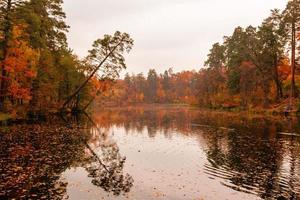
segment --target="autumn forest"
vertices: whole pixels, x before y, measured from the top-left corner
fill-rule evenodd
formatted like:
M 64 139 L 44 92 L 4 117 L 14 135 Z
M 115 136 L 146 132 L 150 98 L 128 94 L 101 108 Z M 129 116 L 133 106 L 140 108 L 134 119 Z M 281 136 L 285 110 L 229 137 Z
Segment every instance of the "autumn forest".
M 142 103 L 187 104 L 202 107 L 218 109 L 281 109 L 287 105 L 291 109 L 297 109 L 300 83 L 300 44 L 300 0 L 289 1 L 284 10 L 272 9 L 270 16 L 263 21 L 260 26 L 236 27 L 231 36 L 224 36 L 223 42 L 213 44 L 203 67 L 192 71 L 173 72 L 172 68 L 160 74 L 153 69 L 149 70 L 149 74 L 126 74 L 122 80 L 119 75 L 126 67 L 124 55 L 130 51 L 134 42 L 127 33 L 116 32 L 112 35 L 106 35 L 100 39 L 96 38 L 85 58 L 81 59 L 68 47 L 66 35 L 70 27 L 65 23 L 66 15 L 62 8 L 63 0 L 1 0 L 0 21 L 1 25 L 0 40 L 0 110 L 1 116 L 6 116 L 23 118 L 29 115 L 62 111 L 85 110 L 95 103 L 105 105 L 121 105 Z
M 300 73 L 299 69 L 300 65 L 300 1 L 288 1 L 286 9 L 281 11 L 277 9 L 272 10 L 270 16 L 261 23 L 260 27 L 247 26 L 234 28 L 232 36 L 224 36 L 224 43 L 217 43 L 213 44 L 204 67 L 198 70 L 174 73 L 171 68 L 160 75 L 153 69 L 145 76 L 141 74 L 134 75 L 126 74 L 124 80 L 119 80 L 114 87 L 114 92 L 110 100 L 120 103 L 124 102 L 128 103 L 181 103 L 217 109 L 230 109 L 234 108 L 245 109 L 270 109 L 281 110 L 285 106 L 290 106 L 290 109 L 297 109 L 300 83 Z
M 198 0 L 88 0 L 0 0 L 0 199 L 58 199 L 81 200 L 85 199 L 120 200 L 136 199 L 155 200 L 238 200 L 242 199 L 293 200 L 300 198 L 300 0 L 240 1 L 232 0 L 220 1 Z

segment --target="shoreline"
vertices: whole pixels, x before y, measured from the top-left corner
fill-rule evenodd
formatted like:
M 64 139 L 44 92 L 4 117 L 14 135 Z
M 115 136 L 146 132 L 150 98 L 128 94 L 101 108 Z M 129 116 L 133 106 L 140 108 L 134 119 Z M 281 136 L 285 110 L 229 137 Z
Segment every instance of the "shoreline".
M 140 108 L 154 108 L 158 109 L 165 108 L 186 108 L 193 109 L 202 110 L 206 112 L 214 112 L 229 113 L 243 115 L 251 115 L 256 116 L 254 115 L 274 117 L 278 116 L 285 117 L 297 117 L 298 113 L 297 109 L 294 109 L 287 114 L 283 110 L 282 108 L 270 108 L 266 109 L 260 108 L 249 108 L 247 109 L 239 107 L 231 108 L 212 108 L 197 106 L 198 105 L 180 104 L 176 103 L 172 104 L 150 103 L 131 103 L 133 104 L 115 105 L 109 105 L 105 106 L 101 105 L 93 107 L 94 112 L 97 112 L 97 110 L 108 109 L 117 109 Z M 7 122 L 21 122 L 33 120 L 35 121 L 39 121 L 39 118 L 15 118 L 11 115 L 6 113 L 0 113 L 0 125 Z M 50 112 L 43 115 L 44 116 L 57 115 L 57 113 Z
M 119 105 L 111 106 L 99 106 L 97 109 L 97 105 L 94 109 L 95 111 L 104 109 L 112 109 L 110 110 L 118 109 L 139 108 L 187 108 L 191 109 L 202 110 L 206 112 L 214 112 L 227 113 L 243 115 L 250 115 L 254 116 L 256 115 L 260 116 L 273 117 L 296 117 L 298 116 L 298 112 L 295 108 L 287 114 L 285 113 L 283 109 L 278 108 L 280 109 L 271 108 L 267 109 L 257 108 L 244 109 L 239 107 L 229 109 L 223 108 L 213 108 L 203 107 L 195 105 L 181 104 L 147 104 L 143 103 L 141 104 L 140 103 L 136 104 Z

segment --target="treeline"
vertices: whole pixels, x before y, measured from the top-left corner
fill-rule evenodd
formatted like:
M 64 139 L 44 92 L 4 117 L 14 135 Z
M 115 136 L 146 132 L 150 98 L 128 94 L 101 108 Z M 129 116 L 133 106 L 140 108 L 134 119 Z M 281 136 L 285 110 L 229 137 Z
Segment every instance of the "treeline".
M 111 92 L 107 92 L 102 95 L 101 101 L 108 102 L 116 103 L 120 105 L 130 103 L 132 104 L 137 103 L 176 103 L 197 104 L 197 99 L 198 95 L 197 90 L 197 83 L 198 73 L 195 71 L 185 71 L 178 73 L 173 73 L 172 69 L 167 70 L 162 74 L 158 74 L 154 69 L 150 69 L 146 77 L 141 73 L 136 75 L 132 74 L 133 75 L 126 74 L 124 80 L 120 80 L 115 83 Z
M 210 51 L 204 68 L 197 72 L 184 72 L 175 74 L 167 72 L 159 75 L 153 70 L 149 70 L 147 79 L 141 74 L 131 76 L 127 75 L 124 80 L 119 82 L 116 87 L 116 97 L 119 102 L 126 102 L 189 103 L 212 108 L 223 108 L 242 107 L 246 108 L 257 107 L 261 107 L 265 108 L 285 102 L 286 99 L 290 99 L 294 102 L 299 95 L 300 79 L 299 67 L 300 57 L 300 0 L 290 0 L 283 11 L 276 9 L 271 11 L 271 15 L 263 21 L 261 25 L 257 27 L 249 26 L 245 28 L 237 27 L 231 36 L 225 36 L 223 43 L 215 43 Z
M 100 83 L 104 81 L 111 80 L 118 77 L 120 70 L 125 68 L 125 61 L 122 54 L 126 51 L 130 51 L 133 43 L 128 34 L 117 32 L 113 35 L 105 35 L 103 39 L 99 39 L 94 42 L 93 48 L 85 59 L 81 60 L 76 56 L 68 46 L 66 34 L 69 28 L 65 21 L 66 16 L 62 9 L 63 0 L 0 0 L 0 113 L 7 113 L 13 116 L 18 116 L 23 117 L 30 113 L 45 113 L 51 111 L 56 111 L 62 108 L 77 107 L 87 107 L 89 103 L 98 93 L 101 90 Z
M 68 46 L 66 37 L 69 27 L 65 22 L 66 16 L 62 9 L 63 0 L 0 0 L 0 119 L 3 112 L 15 116 L 24 116 L 30 113 L 43 113 L 60 110 L 85 110 L 98 96 L 101 101 L 120 104 L 135 103 L 183 103 L 203 106 L 213 108 L 250 107 L 267 107 L 281 103 L 290 98 L 292 103 L 299 97 L 300 77 L 300 0 L 290 0 L 284 10 L 273 9 L 270 16 L 257 27 L 249 26 L 245 28 L 237 27 L 231 36 L 225 36 L 223 42 L 214 44 L 209 54 L 204 68 L 199 71 L 184 71 L 176 74 L 171 70 L 166 71 L 162 74 L 158 74 L 155 70 L 150 70 L 146 77 L 142 74 L 125 76 L 124 80 L 117 80 L 121 70 L 126 68 L 125 61 L 123 54 L 130 51 L 133 45 L 133 41 L 128 34 L 117 32 L 113 35 L 106 35 L 101 39 L 97 39 L 93 44 L 86 58 L 80 60 Z

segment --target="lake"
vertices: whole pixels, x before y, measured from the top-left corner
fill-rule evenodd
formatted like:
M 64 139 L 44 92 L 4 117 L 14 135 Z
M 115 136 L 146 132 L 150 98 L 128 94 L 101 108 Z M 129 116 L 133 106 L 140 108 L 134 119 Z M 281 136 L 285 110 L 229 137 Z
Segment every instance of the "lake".
M 0 136 L 0 166 L 0 199 L 72 199 L 76 200 L 95 199 L 119 200 L 126 199 L 149 200 L 153 199 L 170 200 L 254 199 L 300 199 L 300 127 L 297 118 L 277 116 L 270 117 L 256 116 L 245 114 L 210 111 L 187 107 L 171 106 L 149 106 L 145 107 L 129 107 L 105 109 L 99 109 L 92 115 L 84 115 L 75 118 L 70 116 L 63 119 L 54 117 L 40 124 L 25 124 L 2 128 Z

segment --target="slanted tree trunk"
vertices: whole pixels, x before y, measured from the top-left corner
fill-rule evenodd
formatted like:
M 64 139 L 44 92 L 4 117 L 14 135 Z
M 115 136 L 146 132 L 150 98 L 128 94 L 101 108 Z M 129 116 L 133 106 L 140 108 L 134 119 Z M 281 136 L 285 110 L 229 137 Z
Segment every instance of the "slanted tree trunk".
M 86 111 L 86 110 L 94 101 L 100 93 L 101 92 L 100 89 L 96 92 L 96 95 L 92 98 L 90 100 L 83 108 L 82 111 Z
M 85 111 L 86 111 L 86 110 L 93 102 L 96 98 L 96 96 L 94 97 L 84 106 L 82 110 Z
M 123 38 L 107 55 L 99 64 L 92 72 L 87 78 L 75 91 L 75 92 L 70 95 L 67 99 L 63 105 L 62 109 L 66 108 L 66 107 L 72 100 L 72 99 L 76 97 L 87 84 L 95 75 L 100 68 L 113 53 L 118 47 L 119 46 L 120 46 L 123 41 Z

